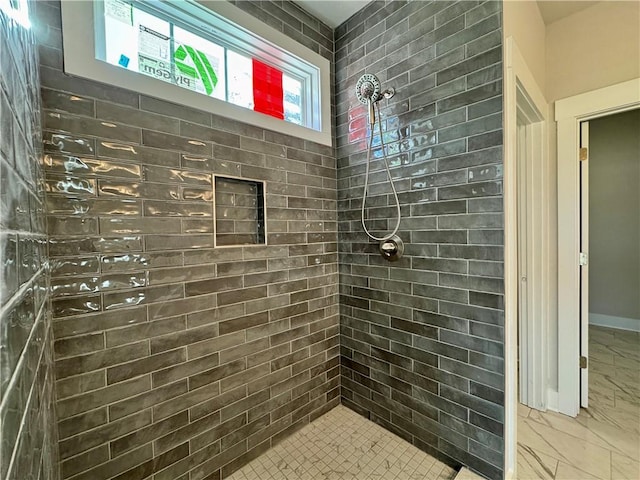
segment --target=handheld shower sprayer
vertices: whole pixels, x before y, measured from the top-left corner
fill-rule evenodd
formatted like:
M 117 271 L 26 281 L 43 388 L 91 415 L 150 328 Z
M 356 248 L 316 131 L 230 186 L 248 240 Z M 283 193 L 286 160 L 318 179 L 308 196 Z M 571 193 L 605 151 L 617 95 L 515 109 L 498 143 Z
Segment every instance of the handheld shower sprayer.
M 369 122 L 371 126 L 375 125 L 375 103 L 382 99 L 383 97 L 388 99 L 394 96 L 395 91 L 392 87 L 381 92 L 381 84 L 378 78 L 372 74 L 365 74 L 361 76 L 356 85 L 356 95 L 359 101 L 368 106 Z
M 375 112 L 374 105 L 380 98 L 381 85 L 377 77 L 371 74 L 364 74 L 358 81 L 356 87 L 356 93 L 358 100 L 362 103 L 368 106 L 369 123 L 372 128 L 375 124 Z
M 370 129 L 370 135 L 368 145 L 364 188 L 361 212 L 361 221 L 364 231 L 371 239 L 382 242 L 385 246 L 380 248 L 384 258 L 391 260 L 397 260 L 402 254 L 401 241 L 396 235 L 400 225 L 401 217 L 400 205 L 398 196 L 390 170 L 384 143 L 382 123 L 380 116 L 380 109 L 377 102 L 384 97 L 388 99 L 394 96 L 395 91 L 392 87 L 383 91 L 379 79 L 373 74 L 363 74 L 356 84 L 356 96 L 361 103 L 367 105 Z M 384 163 L 396 205 L 397 219 L 395 227 L 392 232 L 382 237 L 377 237 L 371 234 L 365 223 L 366 201 L 368 192 L 371 158 L 376 120 L 376 107 L 378 111 L 378 122 L 380 141 Z M 396 246 L 393 254 L 388 253 L 388 242 Z

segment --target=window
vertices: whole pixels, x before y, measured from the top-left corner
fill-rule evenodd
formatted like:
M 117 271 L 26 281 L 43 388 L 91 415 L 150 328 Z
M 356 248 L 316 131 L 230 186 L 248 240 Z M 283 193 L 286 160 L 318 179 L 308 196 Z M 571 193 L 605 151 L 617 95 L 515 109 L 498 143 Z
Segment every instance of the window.
M 30 28 L 31 24 L 30 25 L 28 6 L 27 0 L 0 0 L 0 10 L 5 13 L 8 17 L 13 19 L 25 28 Z
M 208 2 L 206 7 L 192 0 L 174 1 L 103 0 L 96 2 L 62 2 L 65 72 L 131 89 L 160 98 L 198 108 L 274 130 L 330 145 L 329 88 L 329 61 L 226 2 Z M 76 28 L 81 23 L 85 28 Z

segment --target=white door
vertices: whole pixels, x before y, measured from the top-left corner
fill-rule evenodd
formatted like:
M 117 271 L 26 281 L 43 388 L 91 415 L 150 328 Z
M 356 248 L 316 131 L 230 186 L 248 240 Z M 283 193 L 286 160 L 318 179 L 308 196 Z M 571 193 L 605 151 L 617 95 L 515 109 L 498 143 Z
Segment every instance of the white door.
M 580 228 L 580 327 L 580 407 L 588 408 L 588 366 L 586 362 L 588 358 L 589 291 L 589 164 L 588 158 L 589 128 L 589 122 L 585 121 L 580 124 Z

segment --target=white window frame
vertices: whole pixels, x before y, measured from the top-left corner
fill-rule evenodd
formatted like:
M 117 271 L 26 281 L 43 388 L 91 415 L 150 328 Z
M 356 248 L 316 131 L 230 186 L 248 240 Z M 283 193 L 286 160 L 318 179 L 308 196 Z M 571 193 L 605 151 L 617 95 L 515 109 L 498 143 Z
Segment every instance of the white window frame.
M 319 92 L 319 100 L 311 109 L 314 113 L 316 130 L 279 119 L 189 90 L 103 61 L 96 58 L 96 23 L 102 19 L 97 19 L 93 2 L 62 0 L 62 15 L 64 66 L 65 73 L 138 92 L 150 96 L 209 112 L 263 128 L 326 145 L 332 146 L 330 108 L 330 65 L 328 60 L 226 1 L 212 1 L 198 0 L 181 4 L 187 8 L 185 14 L 202 10 L 231 22 L 245 31 L 247 41 L 251 41 L 251 37 L 258 38 L 265 44 L 270 46 L 269 58 L 255 57 L 273 64 L 282 50 L 319 69 L 319 86 L 311 83 L 310 87 Z M 198 21 L 194 16 L 191 21 Z

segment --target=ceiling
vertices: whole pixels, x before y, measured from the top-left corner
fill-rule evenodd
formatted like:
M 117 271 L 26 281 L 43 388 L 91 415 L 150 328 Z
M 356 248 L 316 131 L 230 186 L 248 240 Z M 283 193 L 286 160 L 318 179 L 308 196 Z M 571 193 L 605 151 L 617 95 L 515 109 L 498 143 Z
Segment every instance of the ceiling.
M 545 25 L 548 25 L 559 20 L 599 3 L 598 1 L 576 1 L 554 0 L 538 0 L 537 3 Z
M 370 0 L 295 0 L 293 1 L 307 11 L 312 14 L 332 28 L 337 27 L 370 2 Z
M 332 28 L 337 27 L 349 18 L 359 10 L 369 3 L 369 0 L 293 0 L 304 9 L 312 14 Z M 552 0 L 537 0 L 538 5 L 545 24 L 548 25 L 600 2 L 596 1 Z

